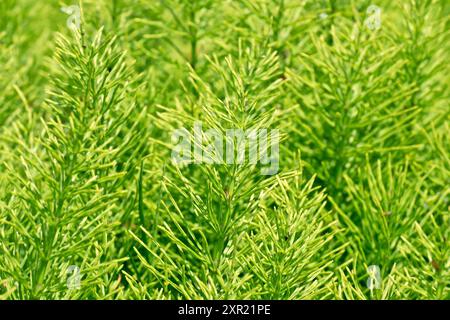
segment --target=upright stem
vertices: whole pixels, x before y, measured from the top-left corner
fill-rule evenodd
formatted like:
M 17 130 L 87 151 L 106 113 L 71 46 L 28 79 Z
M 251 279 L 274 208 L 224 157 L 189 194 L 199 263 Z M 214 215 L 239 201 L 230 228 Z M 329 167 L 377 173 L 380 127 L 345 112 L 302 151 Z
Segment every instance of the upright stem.
M 195 25 L 195 14 L 196 14 L 195 10 L 191 5 L 190 16 L 190 20 L 191 24 L 189 27 L 190 37 L 191 55 L 191 59 L 190 63 L 193 69 L 195 70 L 197 62 L 197 40 L 198 42 L 197 35 L 197 31 Z

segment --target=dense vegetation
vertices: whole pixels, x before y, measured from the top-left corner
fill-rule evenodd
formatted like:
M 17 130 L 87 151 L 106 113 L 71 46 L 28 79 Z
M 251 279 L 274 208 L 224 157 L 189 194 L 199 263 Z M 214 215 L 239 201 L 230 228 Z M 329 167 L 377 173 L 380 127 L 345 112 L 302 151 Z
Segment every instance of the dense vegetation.
M 449 23 L 450 3 L 446 0 L 363 1 L 357 0 L 89 0 L 71 3 L 48 0 L 0 0 L 0 299 L 450 299 L 450 246 L 449 203 L 450 192 Z M 189 133 L 199 120 L 204 127 L 218 130 L 262 128 L 280 130 L 279 169 L 274 175 L 261 174 L 261 164 L 198 163 L 176 164 L 171 160 L 174 130 L 185 127 Z M 79 25 L 76 13 L 65 8 L 74 4 L 81 10 Z M 367 271 L 379 269 L 377 277 Z M 380 11 L 368 9 L 375 4 Z

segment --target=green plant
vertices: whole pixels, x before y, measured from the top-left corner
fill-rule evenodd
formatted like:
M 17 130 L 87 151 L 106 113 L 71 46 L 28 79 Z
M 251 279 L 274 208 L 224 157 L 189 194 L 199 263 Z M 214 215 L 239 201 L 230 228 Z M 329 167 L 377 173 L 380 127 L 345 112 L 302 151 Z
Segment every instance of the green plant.
M 382 20 L 374 24 L 369 1 L 219 0 L 127 0 L 101 1 L 87 0 L 63 4 L 56 1 L 3 0 L 0 9 L 0 299 L 450 299 L 449 215 L 450 169 L 448 71 L 448 0 L 377 1 Z M 181 139 L 189 142 L 193 157 L 181 164 L 173 160 Z M 81 15 L 61 10 L 61 6 L 76 5 Z M 228 135 L 230 128 L 245 135 L 245 139 Z M 79 26 L 67 22 L 79 18 Z

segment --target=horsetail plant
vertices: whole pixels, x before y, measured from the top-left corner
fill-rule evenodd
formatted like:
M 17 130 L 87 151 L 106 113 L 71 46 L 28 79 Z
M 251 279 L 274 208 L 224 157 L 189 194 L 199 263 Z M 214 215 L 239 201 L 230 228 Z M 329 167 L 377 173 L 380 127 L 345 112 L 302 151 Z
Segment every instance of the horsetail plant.
M 0 8 L 0 299 L 442 299 L 450 299 L 449 214 L 450 181 L 449 106 L 449 3 L 444 0 L 367 1 L 363 0 L 322 1 L 302 0 L 167 0 L 61 1 L 2 0 Z

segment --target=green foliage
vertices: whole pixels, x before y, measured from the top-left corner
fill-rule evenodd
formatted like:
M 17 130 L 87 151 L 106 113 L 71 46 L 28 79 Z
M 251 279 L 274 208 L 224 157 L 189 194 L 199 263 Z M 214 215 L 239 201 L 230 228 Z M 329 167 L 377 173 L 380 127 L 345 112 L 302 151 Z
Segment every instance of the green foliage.
M 449 39 L 448 0 L 377 1 L 382 18 L 379 30 L 367 26 L 369 1 L 226 0 L 160 0 L 84 0 L 74 4 L 55 1 L 2 0 L 0 10 L 0 299 L 450 299 L 450 142 L 448 80 Z M 195 144 L 191 147 L 217 161 L 202 162 L 196 157 L 184 165 L 172 162 L 173 133 L 182 127 L 195 142 L 195 125 L 201 122 L 204 131 L 212 129 L 225 137 L 228 129 L 251 130 L 280 130 L 279 169 L 270 176 L 260 161 L 228 162 L 210 147 Z M 77 4 L 80 9 L 80 28 L 70 29 L 60 6 Z M 368 286 L 369 265 L 380 268 L 380 284 Z M 226 136 L 224 144 L 239 148 L 242 143 Z M 214 139 L 203 132 L 202 139 Z M 272 150 L 273 140 L 265 151 Z

